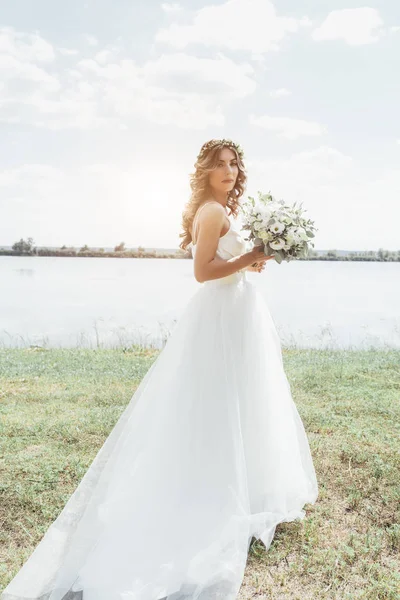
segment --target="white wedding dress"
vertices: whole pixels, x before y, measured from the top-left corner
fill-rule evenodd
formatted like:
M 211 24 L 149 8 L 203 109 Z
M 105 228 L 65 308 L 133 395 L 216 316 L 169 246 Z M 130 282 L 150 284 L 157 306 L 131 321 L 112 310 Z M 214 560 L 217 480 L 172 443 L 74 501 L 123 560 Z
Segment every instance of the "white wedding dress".
M 304 504 L 316 502 L 318 494 L 317 481 L 306 433 L 293 400 L 282 362 L 280 341 L 264 298 L 243 270 L 230 276 L 204 282 L 189 300 L 164 347 L 142 380 L 127 406 L 73 494 L 28 559 L 1 594 L 0 600 L 228 600 L 236 598 L 242 582 L 252 536 L 261 539 L 268 550 L 278 523 L 305 517 Z M 245 252 L 246 243 L 234 218 L 230 216 L 230 230 L 219 239 L 217 254 L 226 259 Z

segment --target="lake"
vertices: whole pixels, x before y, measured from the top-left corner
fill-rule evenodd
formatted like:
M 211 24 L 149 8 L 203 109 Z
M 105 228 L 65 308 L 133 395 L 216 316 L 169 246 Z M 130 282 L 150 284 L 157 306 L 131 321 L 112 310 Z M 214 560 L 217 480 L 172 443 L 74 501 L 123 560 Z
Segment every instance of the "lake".
M 137 343 L 161 347 L 189 299 L 201 285 L 194 279 L 192 259 L 146 259 L 23 257 L 0 256 L 1 293 L 0 298 L 0 344 L 4 347 L 26 347 L 30 345 L 53 347 L 113 347 Z M 248 279 L 254 281 L 265 298 L 284 346 L 323 348 L 400 348 L 400 262 L 297 261 L 279 264 L 268 260 L 263 274 L 247 272 Z

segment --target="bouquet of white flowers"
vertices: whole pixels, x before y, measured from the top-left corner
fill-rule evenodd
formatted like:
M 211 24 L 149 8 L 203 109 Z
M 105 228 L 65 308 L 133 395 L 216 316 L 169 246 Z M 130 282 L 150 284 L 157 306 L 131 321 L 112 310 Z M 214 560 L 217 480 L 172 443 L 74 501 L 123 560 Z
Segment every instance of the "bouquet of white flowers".
M 241 206 L 243 218 L 243 229 L 251 231 L 247 240 L 254 241 L 254 245 L 264 244 L 264 251 L 267 256 L 274 255 L 275 260 L 280 264 L 284 259 L 288 262 L 294 259 L 307 257 L 310 246 L 314 246 L 310 239 L 314 237 L 314 222 L 304 217 L 302 203 L 296 208 L 296 202 L 291 206 L 285 205 L 283 200 L 277 201 L 270 193 L 264 194 L 258 191 L 258 201 L 249 196 L 247 201 Z

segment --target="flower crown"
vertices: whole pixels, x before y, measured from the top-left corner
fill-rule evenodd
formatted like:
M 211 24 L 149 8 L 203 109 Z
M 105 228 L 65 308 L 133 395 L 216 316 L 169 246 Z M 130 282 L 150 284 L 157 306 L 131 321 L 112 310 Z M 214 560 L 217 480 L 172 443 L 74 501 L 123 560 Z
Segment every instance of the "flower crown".
M 243 159 L 244 153 L 242 147 L 238 144 L 234 142 L 230 139 L 224 139 L 213 139 L 207 142 L 202 146 L 200 151 L 197 157 L 197 160 L 201 159 L 207 151 L 214 147 L 218 145 L 223 145 L 228 147 L 235 148 L 240 158 Z

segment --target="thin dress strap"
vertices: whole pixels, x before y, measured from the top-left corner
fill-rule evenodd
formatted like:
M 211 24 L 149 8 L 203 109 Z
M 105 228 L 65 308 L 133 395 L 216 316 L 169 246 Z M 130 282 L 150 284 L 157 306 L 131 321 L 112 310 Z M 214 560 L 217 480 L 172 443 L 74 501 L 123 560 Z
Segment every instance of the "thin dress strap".
M 212 200 L 214 201 L 208 201 L 201 205 L 200 208 L 198 208 L 197 212 L 193 220 L 192 227 L 192 233 L 193 235 L 195 231 L 195 221 L 197 224 L 197 221 L 196 220 L 200 212 L 205 205 L 211 203 L 215 203 L 216 201 Z M 194 238 L 192 234 L 192 243 L 195 245 Z

